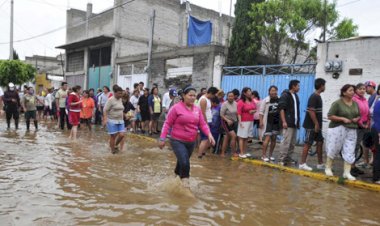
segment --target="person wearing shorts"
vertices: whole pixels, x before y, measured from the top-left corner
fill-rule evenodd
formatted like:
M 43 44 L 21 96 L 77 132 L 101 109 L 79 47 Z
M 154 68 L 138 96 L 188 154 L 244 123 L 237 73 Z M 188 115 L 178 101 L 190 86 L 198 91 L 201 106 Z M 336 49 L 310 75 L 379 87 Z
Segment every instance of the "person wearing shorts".
M 36 130 L 38 130 L 38 124 L 36 112 L 37 108 L 37 103 L 38 99 L 37 98 L 34 94 L 34 91 L 32 87 L 28 87 L 27 89 L 27 93 L 22 97 L 21 102 L 23 108 L 25 113 L 25 118 L 27 131 L 29 131 L 30 127 L 30 120 L 33 119 L 34 125 Z
M 321 96 L 321 93 L 325 91 L 325 86 L 326 82 L 323 78 L 319 78 L 315 80 L 315 91 L 309 98 L 307 107 L 307 111 L 303 125 L 306 131 L 304 147 L 301 160 L 299 165 L 299 169 L 308 171 L 312 171 L 312 168 L 307 165 L 306 162 L 309 150 L 315 141 L 317 144 L 317 148 L 318 162 L 317 169 L 324 169 L 322 157 L 322 148 L 324 140 L 322 133 L 322 120 L 323 104 Z
M 237 109 L 237 104 L 235 100 L 235 96 L 233 92 L 229 92 L 228 94 L 227 92 L 227 99 L 228 100 L 223 103 L 221 108 L 220 115 L 222 119 L 221 121 L 222 127 L 225 131 L 225 135 L 223 141 L 221 155 L 223 158 L 229 143 L 230 142 L 231 151 L 233 156 L 237 157 L 236 146 L 236 135 L 238 126 Z
M 108 134 L 110 135 L 110 139 L 109 143 L 112 154 L 116 154 L 119 150 L 123 150 L 124 144 L 125 131 L 124 116 L 124 106 L 122 100 L 123 93 L 123 89 L 117 85 L 114 85 L 113 88 L 114 96 L 110 97 L 106 103 L 104 108 L 103 121 L 103 126 L 107 126 Z
M 265 131 L 263 133 L 264 140 L 263 143 L 262 156 L 261 158 L 264 162 L 275 161 L 275 159 L 273 156 L 273 152 L 275 148 L 276 144 L 276 140 L 280 130 L 280 119 L 278 105 L 279 101 L 278 94 L 278 88 L 275 86 L 271 86 L 268 91 L 269 92 L 269 96 L 262 100 L 260 107 L 260 113 L 259 111 L 260 119 L 260 125 L 261 131 Z M 267 149 L 270 142 L 269 154 L 267 157 Z
M 70 93 L 68 98 L 68 102 L 69 110 L 68 112 L 69 122 L 72 127 L 70 133 L 69 139 L 71 139 L 75 141 L 77 138 L 77 132 L 78 126 L 80 123 L 80 114 L 83 100 L 80 100 L 79 94 L 80 96 L 81 87 L 79 86 L 74 86 L 72 89 L 73 92 Z
M 254 114 L 256 111 L 256 105 L 252 98 L 252 92 L 250 88 L 246 87 L 242 90 L 241 98 L 237 104 L 238 122 L 239 120 L 237 135 L 239 138 L 239 142 L 240 152 L 239 157 L 242 158 L 246 158 L 250 156 L 250 154 L 245 154 L 247 146 L 248 138 L 248 137 L 252 138 L 253 136 L 253 128 Z

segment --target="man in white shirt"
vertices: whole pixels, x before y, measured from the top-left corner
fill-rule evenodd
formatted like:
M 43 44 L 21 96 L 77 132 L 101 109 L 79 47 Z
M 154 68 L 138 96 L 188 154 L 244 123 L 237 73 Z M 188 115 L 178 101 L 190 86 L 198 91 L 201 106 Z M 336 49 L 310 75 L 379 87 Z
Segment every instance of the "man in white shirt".
M 170 91 L 172 90 L 176 90 L 172 87 L 170 87 L 168 91 L 163 95 L 162 105 L 163 111 L 165 115 L 165 119 L 166 119 L 170 106 L 172 99 L 170 96 Z

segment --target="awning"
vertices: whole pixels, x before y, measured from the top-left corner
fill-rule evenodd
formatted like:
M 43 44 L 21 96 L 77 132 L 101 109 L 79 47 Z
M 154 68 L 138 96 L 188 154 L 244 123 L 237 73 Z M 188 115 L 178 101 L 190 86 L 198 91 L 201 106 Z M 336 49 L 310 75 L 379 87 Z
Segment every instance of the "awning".
M 112 42 L 114 39 L 114 37 L 108 36 L 97 36 L 99 37 L 95 37 L 79 41 L 63 45 L 59 46 L 56 47 L 56 48 L 68 50 L 66 49 L 75 49 L 77 48 L 89 46 L 101 44 L 109 42 Z

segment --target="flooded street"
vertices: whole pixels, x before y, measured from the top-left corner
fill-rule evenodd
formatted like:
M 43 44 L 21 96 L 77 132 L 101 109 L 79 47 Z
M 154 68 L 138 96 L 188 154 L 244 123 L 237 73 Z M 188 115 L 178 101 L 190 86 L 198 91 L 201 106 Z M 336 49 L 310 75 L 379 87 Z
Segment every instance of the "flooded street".
M 68 132 L 62 133 L 51 124 L 42 123 L 40 131 L 25 132 L 24 123 L 19 131 L 5 131 L 5 122 L 0 120 L 0 225 L 7 225 L 234 225 L 380 225 L 380 216 L 378 209 L 380 202 L 380 193 L 347 187 L 285 173 L 240 162 L 209 155 L 200 160 L 193 155 L 190 185 L 195 197 L 190 197 L 181 187 L 173 172 L 175 161 L 174 155 L 167 149 L 161 150 L 145 140 L 128 138 L 126 144 L 125 150 L 115 156 L 108 151 L 106 134 L 97 129 L 90 134 L 86 129 L 79 132 L 79 143 L 71 144 L 67 141 Z

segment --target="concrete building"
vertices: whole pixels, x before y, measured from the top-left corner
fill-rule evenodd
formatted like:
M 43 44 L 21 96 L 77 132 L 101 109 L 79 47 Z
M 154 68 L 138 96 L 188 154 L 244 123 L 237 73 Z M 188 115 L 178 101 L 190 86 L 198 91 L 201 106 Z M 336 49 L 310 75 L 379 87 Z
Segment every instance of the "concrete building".
M 86 88 L 96 88 L 117 83 L 123 87 L 132 87 L 133 83 L 143 81 L 150 87 L 154 83 L 158 84 L 159 88 L 165 89 L 172 84 L 178 85 L 190 82 L 197 88 L 214 85 L 220 86 L 221 72 L 225 57 L 225 47 L 229 37 L 231 18 L 225 15 L 220 16 L 217 12 L 187 3 L 181 4 L 180 0 L 140 0 L 136 1 L 114 0 L 114 7 L 97 14 L 92 13 L 92 4 L 87 4 L 87 11 L 72 9 L 67 11 L 66 44 L 58 47 L 66 50 L 66 79 L 70 85 L 79 84 Z M 187 47 L 187 26 L 189 13 L 200 20 L 209 20 L 213 23 L 212 38 L 210 45 L 194 47 Z M 152 54 L 149 59 L 149 45 L 151 34 L 151 24 L 154 19 L 154 24 L 152 50 Z M 155 17 L 151 16 L 155 9 Z
M 331 41 L 318 44 L 317 64 L 316 73 L 316 78 L 324 78 L 327 82 L 327 86 L 326 91 L 323 95 L 324 107 L 324 115 L 326 116 L 329 109 L 332 103 L 339 98 L 340 90 L 343 85 L 348 84 L 356 84 L 370 80 L 375 81 L 378 85 L 380 82 L 380 37 L 357 37 L 338 41 Z
M 38 92 L 48 88 L 58 88 L 63 80 L 64 76 L 64 56 L 59 55 L 56 57 L 34 55 L 30 57 L 25 57 L 25 63 L 32 65 L 36 68 L 37 72 L 35 76 L 35 90 Z

